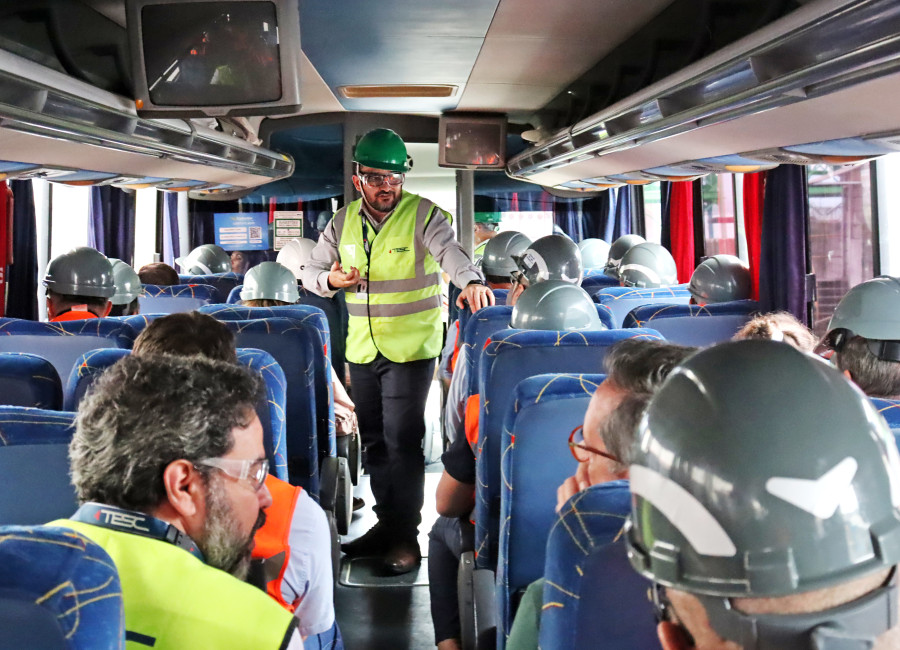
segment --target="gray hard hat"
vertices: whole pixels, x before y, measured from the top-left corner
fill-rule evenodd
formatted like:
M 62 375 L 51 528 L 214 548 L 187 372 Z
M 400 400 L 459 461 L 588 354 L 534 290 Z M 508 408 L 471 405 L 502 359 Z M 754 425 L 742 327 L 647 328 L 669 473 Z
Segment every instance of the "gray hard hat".
M 231 264 L 229 254 L 222 248 L 214 244 L 204 244 L 193 249 L 187 256 L 175 259 L 184 274 L 207 275 L 227 272 L 231 271 Z
M 632 247 L 637 245 L 646 241 L 643 237 L 635 234 L 628 234 L 620 237 L 611 244 L 606 264 L 604 268 L 605 275 L 619 279 L 618 270 L 623 257 Z
M 582 257 L 583 266 L 585 270 L 597 270 L 604 269 L 609 258 L 610 244 L 601 239 L 593 238 L 587 238 L 578 243 L 578 247 L 581 253 Z
M 79 247 L 56 257 L 49 264 L 42 285 L 58 294 L 68 295 L 112 298 L 116 292 L 111 262 L 101 253 L 90 247 Z
M 518 269 L 513 256 L 522 254 L 531 244 L 531 240 L 520 232 L 512 231 L 504 231 L 487 241 L 484 248 L 481 267 L 485 275 L 496 276 L 507 276 Z
M 277 300 L 289 303 L 295 303 L 299 298 L 296 279 L 292 271 L 282 264 L 267 261 L 259 264 L 250 269 L 244 276 L 244 283 L 240 295 L 241 300 L 251 300 L 260 299 Z
M 561 280 L 580 285 L 583 274 L 581 255 L 576 244 L 569 238 L 563 235 L 550 235 L 541 238 L 532 243 L 525 251 L 515 257 L 518 267 L 528 280 L 530 284 L 551 280 Z
M 854 336 L 859 336 L 871 341 L 870 349 L 879 359 L 899 361 L 900 357 L 897 350 L 889 349 L 897 346 L 878 345 L 882 341 L 900 341 L 900 279 L 889 276 L 880 276 L 855 286 L 847 292 L 836 307 L 828 326 L 824 342 L 839 352 L 846 340 Z
M 835 368 L 792 347 L 765 340 L 745 340 L 719 345 L 699 352 L 675 369 L 654 397 L 640 425 L 630 475 L 633 500 L 632 524 L 627 536 L 630 561 L 638 571 L 657 582 L 690 592 L 728 597 L 780 596 L 832 586 L 900 563 L 900 455 L 890 430 L 866 397 Z
M 312 252 L 316 245 L 316 242 L 307 238 L 295 238 L 286 243 L 284 247 L 279 251 L 275 261 L 285 266 L 293 272 L 296 279 L 299 280 L 307 262 L 311 259 Z
M 677 270 L 674 259 L 669 251 L 659 244 L 649 242 L 645 242 L 632 247 L 623 257 L 618 270 L 620 280 L 624 286 L 643 288 L 653 288 L 671 286 L 677 283 Z
M 703 261 L 694 271 L 691 277 L 688 289 L 697 303 L 716 303 L 748 299 L 750 295 L 750 275 L 749 268 L 737 257 L 725 254 L 719 254 L 711 257 Z
M 513 309 L 509 326 L 519 329 L 544 330 L 600 330 L 607 329 L 600 319 L 595 305 L 585 290 L 574 284 L 560 280 L 547 280 L 531 286 L 520 295 Z
M 142 288 L 142 284 L 140 278 L 135 270 L 124 261 L 110 257 L 109 261 L 112 266 L 113 277 L 115 288 L 115 293 L 111 299 L 112 305 L 126 305 L 131 303 L 141 294 Z

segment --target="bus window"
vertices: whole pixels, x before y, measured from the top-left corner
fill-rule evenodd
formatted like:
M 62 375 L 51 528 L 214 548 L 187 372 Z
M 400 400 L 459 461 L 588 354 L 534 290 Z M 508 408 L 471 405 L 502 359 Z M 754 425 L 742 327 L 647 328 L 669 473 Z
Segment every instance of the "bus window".
M 702 212 L 705 252 L 706 256 L 722 254 L 738 255 L 736 235 L 734 188 L 734 174 L 711 174 L 701 179 Z
M 810 254 L 812 271 L 815 275 L 817 300 L 814 313 L 813 330 L 819 336 L 824 334 L 829 320 L 840 298 L 852 287 L 874 276 L 871 185 L 869 165 L 839 166 L 818 164 L 808 166 L 810 234 Z
M 60 184 L 50 184 L 50 201 L 51 237 L 50 260 L 76 247 L 89 246 L 88 235 L 89 214 L 91 187 L 73 187 Z
M 645 231 L 645 239 L 650 242 L 661 243 L 662 216 L 661 211 L 662 207 L 661 202 L 661 183 L 655 182 L 643 186 L 644 209 Z

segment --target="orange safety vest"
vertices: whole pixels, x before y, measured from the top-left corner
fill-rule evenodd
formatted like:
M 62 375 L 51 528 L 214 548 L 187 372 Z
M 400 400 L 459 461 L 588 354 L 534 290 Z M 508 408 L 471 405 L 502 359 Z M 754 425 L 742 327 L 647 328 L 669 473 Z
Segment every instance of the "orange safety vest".
M 266 565 L 265 572 L 268 577 L 274 574 L 274 570 L 268 565 L 275 562 L 278 566 L 277 576 L 266 582 L 266 590 L 269 595 L 290 612 L 294 612 L 298 603 L 287 603 L 282 596 L 281 584 L 290 558 L 289 536 L 295 507 L 303 487 L 294 486 L 269 474 L 264 482 L 272 497 L 272 505 L 265 510 L 266 518 L 265 524 L 256 533 L 254 538 L 255 546 L 252 552 L 252 558 L 263 560 Z
M 477 454 L 478 431 L 479 425 L 480 394 L 473 394 L 467 398 L 464 415 L 464 427 L 466 438 L 473 452 Z M 485 342 L 484 349 L 492 342 L 489 337 Z
M 60 322 L 81 320 L 94 319 L 100 318 L 97 315 L 87 310 L 87 305 L 76 305 L 75 307 L 68 311 L 62 313 L 51 319 L 49 322 Z
M 451 374 L 455 371 L 455 367 L 457 362 L 460 351 L 459 341 L 460 335 L 459 329 L 459 325 L 457 324 L 456 336 L 455 336 L 453 353 L 451 359 L 450 366 Z

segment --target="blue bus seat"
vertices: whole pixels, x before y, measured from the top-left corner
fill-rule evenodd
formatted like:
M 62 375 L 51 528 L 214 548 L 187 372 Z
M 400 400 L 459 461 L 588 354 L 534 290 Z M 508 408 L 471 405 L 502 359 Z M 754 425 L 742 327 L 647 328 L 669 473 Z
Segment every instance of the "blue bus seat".
M 221 320 L 235 334 L 237 346 L 245 348 L 257 348 L 268 352 L 282 368 L 286 379 L 286 422 L 285 437 L 288 465 L 288 475 L 291 483 L 302 487 L 315 497 L 319 495 L 318 451 L 314 367 L 315 354 L 322 354 L 320 335 L 310 327 L 304 327 L 291 318 L 261 318 L 249 320 Z
M 330 350 L 332 364 L 342 384 L 346 382 L 345 373 L 345 356 L 348 315 L 343 291 L 338 291 L 332 298 L 325 298 L 303 288 L 297 287 L 300 297 L 297 304 L 321 308 L 328 320 L 330 335 Z M 237 305 L 240 301 L 240 295 L 243 285 L 238 285 L 230 293 L 227 300 L 228 305 Z
M 478 435 L 476 450 L 476 521 L 475 536 L 476 560 L 478 568 L 496 568 L 500 512 L 502 433 L 503 419 L 514 401 L 514 388 L 522 379 L 549 372 L 577 374 L 582 373 L 597 373 L 603 369 L 603 361 L 609 348 L 619 341 L 631 338 L 663 339 L 658 332 L 648 329 L 641 329 L 570 332 L 506 329 L 495 333 L 482 351 L 478 373 L 479 412 Z
M 899 447 L 900 445 L 900 400 L 870 397 L 870 401 L 879 413 L 885 420 L 894 435 Z
M 227 273 L 202 275 L 178 274 L 180 284 L 199 284 L 210 285 L 214 287 L 216 291 L 216 298 L 213 302 L 220 303 L 224 303 L 229 293 L 234 287 L 243 283 L 243 274 L 238 274 L 231 272 L 225 272 Z
M 626 316 L 623 324 L 624 328 L 649 327 L 658 330 L 667 340 L 678 344 L 702 347 L 729 340 L 760 310 L 757 301 L 741 300 L 712 304 L 704 306 L 685 304 L 651 304 L 635 308 Z
M 2 648 L 39 648 L 43 650 L 116 650 L 125 648 L 125 625 L 121 583 L 114 562 L 102 547 L 75 531 L 62 527 L 38 526 L 2 526 L 0 532 L 0 627 L 3 631 Z
M 457 312 L 457 318 L 459 321 L 459 331 L 463 333 L 472 317 L 481 314 L 484 309 L 490 309 L 487 307 L 479 310 L 474 314 L 468 309 L 462 310 Z M 495 303 L 494 307 L 506 306 L 506 300 L 508 296 L 508 290 L 493 290 L 495 298 Z
M 135 338 L 153 321 L 160 317 L 167 315 L 168 314 L 138 314 L 129 316 L 110 317 L 110 318 L 127 324 L 135 331 Z
M 590 295 L 592 295 L 601 289 L 609 287 L 616 287 L 620 286 L 619 280 L 605 275 L 602 271 L 586 271 L 580 286 Z
M 551 530 L 547 541 L 543 603 L 540 626 L 539 645 L 543 650 L 563 650 L 599 647 L 610 650 L 632 650 L 636 648 L 658 648 L 655 617 L 649 594 L 651 583 L 632 569 L 629 563 L 621 531 L 631 508 L 631 496 L 627 481 L 616 481 L 593 486 L 575 495 L 565 504 Z
M 547 536 L 555 519 L 556 487 L 576 472 L 577 464 L 568 447 L 568 435 L 575 428 L 581 425 L 592 395 L 605 378 L 602 374 L 569 375 L 565 374 L 542 374 L 522 380 L 516 387 L 513 403 L 509 406 L 503 425 L 502 481 L 498 562 L 496 579 L 499 617 L 497 647 L 504 648 L 515 613 L 512 605 L 516 593 L 543 575 Z
M 74 432 L 74 413 L 2 405 L 0 409 L 0 474 L 3 478 L 3 497 L 0 501 L 0 525 L 39 525 L 55 519 L 69 517 L 78 508 L 74 488 L 69 479 L 68 447 Z
M 317 447 L 321 456 L 334 456 L 336 452 L 336 430 L 330 354 L 330 334 L 329 323 L 321 309 L 304 305 L 290 305 L 270 307 L 247 307 L 239 305 L 210 305 L 199 310 L 222 321 L 235 320 L 252 320 L 262 318 L 289 318 L 315 338 L 317 344 L 312 360 L 313 382 L 318 439 Z
M 286 443 L 285 438 L 286 381 L 283 371 L 271 355 L 261 350 L 249 348 L 237 348 L 238 362 L 260 373 L 264 381 L 265 394 L 256 405 L 256 411 L 262 425 L 264 446 L 270 465 L 270 473 L 282 480 L 288 480 Z M 89 388 L 100 374 L 124 356 L 130 354 L 130 350 L 101 349 L 85 353 L 73 369 L 67 381 L 65 407 L 66 411 L 75 411 Z
M 136 335 L 135 330 L 128 324 L 115 319 L 93 319 L 52 323 L 48 323 L 6 318 L 1 318 L 0 323 L 0 352 L 26 352 L 36 354 L 50 361 L 56 369 L 60 379 L 67 378 L 76 361 L 85 351 L 101 348 L 130 348 Z
M 611 311 L 616 328 L 622 328 L 625 317 L 632 309 L 648 304 L 689 304 L 691 297 L 686 284 L 666 287 L 646 289 L 627 287 L 611 287 L 603 288 L 591 295 L 595 303 L 607 306 Z
M 219 294 L 214 286 L 201 284 L 161 285 L 144 284 L 139 300 L 140 311 L 149 314 L 166 314 L 193 311 L 204 305 L 216 302 Z
M 3 405 L 33 407 L 41 409 L 60 410 L 63 405 L 63 397 L 61 380 L 54 366 L 47 359 L 35 354 L 21 352 L 2 352 L 0 356 L 0 401 Z

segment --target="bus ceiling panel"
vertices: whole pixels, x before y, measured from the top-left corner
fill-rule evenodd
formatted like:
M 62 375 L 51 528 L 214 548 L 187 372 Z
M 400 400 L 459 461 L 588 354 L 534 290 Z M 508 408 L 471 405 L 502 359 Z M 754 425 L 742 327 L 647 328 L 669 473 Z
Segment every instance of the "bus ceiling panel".
M 301 40 L 307 57 L 342 105 L 349 110 L 436 112 L 456 108 L 459 94 L 445 98 L 348 99 L 339 93 L 341 87 L 360 85 L 444 84 L 462 86 L 468 78 L 482 45 L 497 6 L 497 0 L 461 0 L 454 2 L 407 2 L 403 0 L 382 0 L 376 3 L 365 0 L 308 0 L 301 5 Z

